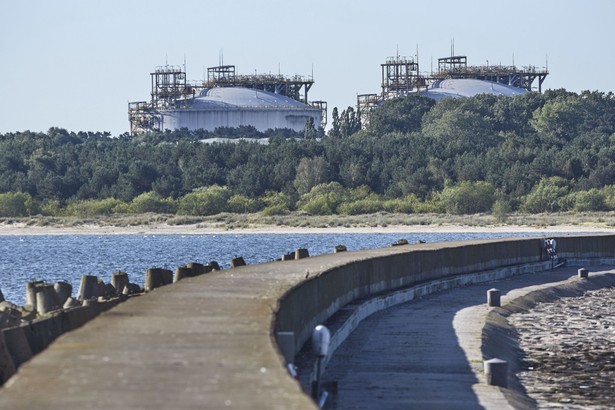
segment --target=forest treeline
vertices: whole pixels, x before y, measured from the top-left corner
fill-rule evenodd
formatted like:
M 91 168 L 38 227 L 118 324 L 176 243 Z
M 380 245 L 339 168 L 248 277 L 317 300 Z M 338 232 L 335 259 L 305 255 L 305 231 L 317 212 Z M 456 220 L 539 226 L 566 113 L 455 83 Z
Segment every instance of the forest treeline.
M 307 128 L 303 134 L 283 129 L 261 133 L 252 128 L 219 129 L 214 132 L 182 130 L 112 137 L 108 133 L 72 132 L 53 127 L 45 133 L 24 132 L 0 134 L 0 216 L 51 215 L 85 215 L 154 212 L 205 216 L 222 212 L 263 212 L 269 215 L 299 210 L 314 214 L 359 214 L 383 211 L 408 213 L 437 212 L 460 214 L 491 212 L 502 215 L 512 212 L 615 211 L 615 97 L 612 93 L 553 90 L 542 93 L 528 93 L 514 97 L 478 96 L 471 98 L 436 101 L 416 95 L 388 101 L 373 113 L 368 126 L 361 130 L 354 108 L 333 112 L 333 123 L 328 132 Z M 268 145 L 243 140 L 233 143 L 202 143 L 211 137 L 269 139 Z

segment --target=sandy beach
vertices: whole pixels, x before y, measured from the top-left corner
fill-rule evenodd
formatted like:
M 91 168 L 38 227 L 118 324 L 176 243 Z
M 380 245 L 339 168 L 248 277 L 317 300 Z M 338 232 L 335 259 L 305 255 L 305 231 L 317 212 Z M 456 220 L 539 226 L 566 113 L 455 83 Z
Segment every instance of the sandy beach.
M 603 226 L 590 224 L 578 225 L 557 225 L 545 227 L 518 225 L 469 226 L 463 225 L 392 225 L 371 227 L 359 226 L 345 227 L 341 226 L 325 227 L 303 227 L 272 225 L 264 225 L 249 227 L 232 228 L 204 223 L 180 225 L 157 224 L 153 225 L 119 226 L 85 224 L 74 226 L 45 226 L 29 225 L 25 223 L 13 223 L 11 224 L 0 224 L 0 235 L 123 235 L 127 234 L 160 235 L 172 234 L 181 235 L 208 234 L 281 234 L 356 233 L 445 233 L 524 232 L 565 233 L 573 234 L 578 233 L 614 233 L 615 229 Z

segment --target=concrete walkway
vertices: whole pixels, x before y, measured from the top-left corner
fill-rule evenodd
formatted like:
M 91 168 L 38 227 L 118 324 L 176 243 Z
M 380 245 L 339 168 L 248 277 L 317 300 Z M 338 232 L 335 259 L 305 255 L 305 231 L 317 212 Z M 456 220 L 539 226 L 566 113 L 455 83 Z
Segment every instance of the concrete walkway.
M 501 289 L 503 305 L 530 292 L 576 280 L 576 268 L 563 268 L 553 271 L 517 276 L 507 280 L 469 286 L 435 294 L 379 312 L 364 320 L 336 352 L 326 370 L 324 381 L 338 381 L 338 394 L 328 403 L 327 408 L 336 409 L 507 409 L 511 408 L 499 388 L 486 385 L 483 370 L 483 357 L 481 351 L 481 333 L 489 310 L 493 309 L 486 306 L 486 291 L 494 287 Z M 590 270 L 592 276 L 597 275 L 597 271 L 614 273 L 599 267 Z
M 330 255 L 285 263 L 278 262 L 232 269 L 184 280 L 129 300 L 98 317 L 81 328 L 60 337 L 46 350 L 21 367 L 16 375 L 0 389 L 0 409 L 225 409 L 314 409 L 315 405 L 288 374 L 270 336 L 271 316 L 277 300 L 290 287 L 304 278 L 307 267 L 321 266 L 325 267 L 344 258 Z

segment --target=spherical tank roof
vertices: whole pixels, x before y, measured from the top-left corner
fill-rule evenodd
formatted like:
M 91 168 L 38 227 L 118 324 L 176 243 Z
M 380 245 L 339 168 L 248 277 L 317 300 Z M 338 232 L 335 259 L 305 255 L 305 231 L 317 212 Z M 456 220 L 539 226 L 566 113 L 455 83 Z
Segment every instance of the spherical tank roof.
M 435 99 L 450 98 L 459 98 L 470 97 L 481 94 L 485 94 L 509 96 L 513 96 L 525 93 L 526 90 L 505 84 L 473 79 L 448 79 L 437 81 L 425 91 L 421 92 L 422 95 Z
M 314 109 L 314 108 L 288 97 L 261 90 L 238 87 L 215 87 L 217 88 L 206 89 L 201 92 L 200 95 L 193 100 L 193 106 L 203 107 L 220 108 L 245 107 L 256 108 L 293 108 Z

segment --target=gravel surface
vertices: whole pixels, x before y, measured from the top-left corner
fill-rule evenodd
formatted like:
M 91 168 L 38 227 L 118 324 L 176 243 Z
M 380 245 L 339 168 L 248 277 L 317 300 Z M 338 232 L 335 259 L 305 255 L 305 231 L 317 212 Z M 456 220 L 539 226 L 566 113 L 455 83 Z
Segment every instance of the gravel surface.
M 510 324 L 516 328 L 519 334 L 519 345 L 526 355 L 522 365 L 523 371 L 517 375 L 530 396 L 536 400 L 540 409 L 614 409 L 615 393 L 615 287 L 601 290 L 587 292 L 583 297 L 564 298 L 552 303 L 541 303 L 527 313 L 513 314 L 508 319 Z

